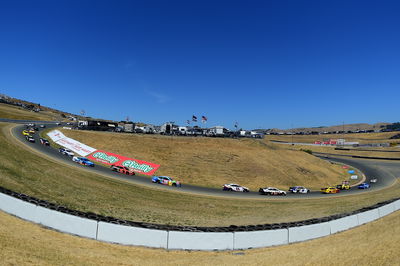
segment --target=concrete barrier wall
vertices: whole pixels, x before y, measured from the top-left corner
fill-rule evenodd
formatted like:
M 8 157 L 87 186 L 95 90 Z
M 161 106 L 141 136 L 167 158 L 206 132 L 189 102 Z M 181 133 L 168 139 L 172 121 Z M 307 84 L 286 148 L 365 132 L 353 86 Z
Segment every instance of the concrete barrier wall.
M 170 231 L 168 241 L 168 249 L 178 249 L 201 250 L 232 250 L 233 248 L 234 235 L 233 232 L 188 232 L 174 231 Z
M 63 232 L 72 234 L 88 238 L 96 239 L 97 229 L 97 221 L 79 217 L 67 214 L 53 210 L 38 206 L 37 205 L 36 214 L 36 220 L 35 222 L 43 225 Z
M 280 229 L 276 230 L 257 231 L 249 232 L 234 232 L 234 249 L 241 249 L 256 248 L 265 247 L 288 244 L 288 229 Z
M 131 245 L 170 249 L 199 250 L 226 250 L 256 248 L 272 246 L 298 242 L 326 236 L 364 224 L 385 216 L 395 211 L 400 210 L 400 199 L 389 204 L 364 212 L 323 223 L 290 228 L 286 229 L 240 232 L 198 232 L 168 231 L 149 229 L 102 222 L 79 217 L 49 209 L 0 193 L 0 210 L 30 221 L 67 233 L 108 242 Z
M 34 222 L 36 218 L 36 205 L 29 203 L 13 197 L 0 193 L 0 209 L 8 213 L 19 217 L 26 220 L 32 221 Z
M 395 204 L 393 203 L 389 203 L 391 204 L 388 204 L 378 208 L 380 218 L 381 217 L 383 217 L 393 212 L 394 212 L 395 206 Z
M 330 235 L 330 227 L 329 222 L 324 222 L 324 223 L 308 225 L 297 227 L 293 227 L 289 228 L 289 243 L 299 242 L 317 238 L 325 236 Z
M 400 210 L 400 200 L 398 200 L 394 202 L 394 209 L 395 211 Z
M 166 231 L 141 228 L 108 223 L 102 222 L 98 222 L 98 230 L 97 239 L 102 241 L 122 244 L 127 245 L 134 245 L 150 247 L 161 248 L 168 248 L 168 232 Z
M 338 232 L 344 231 L 350 229 L 359 225 L 358 218 L 358 216 L 356 215 L 351 215 L 353 216 L 349 216 L 334 220 L 330 221 L 329 222 L 331 230 L 331 234 L 334 234 Z
M 373 221 L 381 217 L 379 215 L 379 210 L 377 209 L 373 209 L 371 210 L 357 214 L 358 218 L 359 224 L 360 225 Z

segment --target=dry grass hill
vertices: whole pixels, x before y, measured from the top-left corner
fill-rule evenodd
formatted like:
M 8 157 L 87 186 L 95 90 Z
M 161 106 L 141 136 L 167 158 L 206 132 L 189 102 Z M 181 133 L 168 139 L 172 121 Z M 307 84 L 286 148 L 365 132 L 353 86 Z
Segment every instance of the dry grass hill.
M 251 139 L 228 139 L 212 138 L 172 137 L 153 135 L 124 134 L 103 132 L 68 130 L 63 129 L 63 133 L 90 146 L 137 159 L 153 162 L 162 165 L 156 174 L 163 175 L 170 175 L 187 184 L 193 184 L 204 186 L 220 187 L 225 183 L 237 183 L 247 186 L 252 190 L 265 186 L 277 186 L 285 189 L 289 186 L 301 184 L 309 187 L 318 189 L 322 186 L 337 183 L 346 178 L 345 172 L 339 166 L 320 159 L 301 151 L 288 150 L 284 147 L 274 144 L 264 143 L 260 141 Z

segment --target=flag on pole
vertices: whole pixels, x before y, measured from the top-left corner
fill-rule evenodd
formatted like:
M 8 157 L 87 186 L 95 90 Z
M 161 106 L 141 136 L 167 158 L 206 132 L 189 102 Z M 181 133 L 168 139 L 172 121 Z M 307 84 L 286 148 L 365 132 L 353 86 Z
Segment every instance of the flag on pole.
M 238 125 L 238 121 L 237 123 L 236 121 L 234 126 L 237 130 Z
M 189 120 L 187 120 L 187 124 L 189 125 L 191 121 Z
M 202 123 L 206 123 L 208 119 L 206 118 L 208 117 L 202 116 Z
M 194 114 L 192 117 L 192 121 L 195 122 L 197 122 L 197 118 Z

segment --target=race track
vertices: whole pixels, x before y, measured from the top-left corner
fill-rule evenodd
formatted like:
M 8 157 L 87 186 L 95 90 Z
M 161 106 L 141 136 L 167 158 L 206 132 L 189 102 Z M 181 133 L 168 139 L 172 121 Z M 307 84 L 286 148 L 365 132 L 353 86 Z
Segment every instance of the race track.
M 60 154 L 57 149 L 40 144 L 39 139 L 39 132 L 34 135 L 36 142 L 34 143 L 27 142 L 21 133 L 25 126 L 19 125 L 12 128 L 11 132 L 14 137 L 23 144 L 28 146 L 35 150 L 60 161 L 65 164 L 71 165 L 98 174 L 114 179 L 124 180 L 137 185 L 180 192 L 212 196 L 244 198 L 273 199 L 282 199 L 328 197 L 333 197 L 363 193 L 367 193 L 370 191 L 382 189 L 393 184 L 396 179 L 400 177 L 400 161 L 394 161 L 347 158 L 330 156 L 318 156 L 322 159 L 343 163 L 354 167 L 365 173 L 367 183 L 373 178 L 378 178 L 377 184 L 372 184 L 370 189 L 363 190 L 353 187 L 349 190 L 342 191 L 338 194 L 323 194 L 318 191 L 312 191 L 308 194 L 296 194 L 288 193 L 286 197 L 276 196 L 270 196 L 260 195 L 255 190 L 248 193 L 232 192 L 222 191 L 222 183 L 220 188 L 210 188 L 183 184 L 182 187 L 170 187 L 152 183 L 150 177 L 137 175 L 133 176 L 129 176 L 114 172 L 107 167 L 97 165 L 93 168 L 76 164 L 67 156 Z M 54 123 L 46 122 L 46 128 L 57 127 Z M 3 119 L 4 122 L 16 122 L 18 121 Z M 19 121 L 17 122 L 27 123 L 31 121 Z M 45 124 L 42 122 L 34 122 L 38 124 Z M 302 184 L 293 184 L 297 186 Z

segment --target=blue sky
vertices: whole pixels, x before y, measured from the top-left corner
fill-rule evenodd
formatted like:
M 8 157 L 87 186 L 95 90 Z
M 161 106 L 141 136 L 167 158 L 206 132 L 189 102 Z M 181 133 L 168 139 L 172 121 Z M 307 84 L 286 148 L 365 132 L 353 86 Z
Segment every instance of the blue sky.
M 246 129 L 306 127 L 352 123 L 395 122 L 399 120 L 398 102 L 400 97 L 400 2 L 396 1 L 88 1 L 1 1 L 0 6 L 0 93 L 74 113 L 84 109 L 89 116 L 122 121 L 128 115 L 132 120 L 156 124 L 171 121 L 182 124 L 193 115 L 208 117 L 208 126 L 223 125 L 232 129 L 235 122 Z

